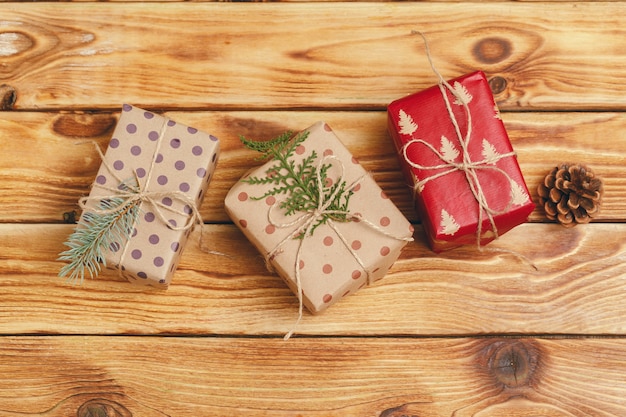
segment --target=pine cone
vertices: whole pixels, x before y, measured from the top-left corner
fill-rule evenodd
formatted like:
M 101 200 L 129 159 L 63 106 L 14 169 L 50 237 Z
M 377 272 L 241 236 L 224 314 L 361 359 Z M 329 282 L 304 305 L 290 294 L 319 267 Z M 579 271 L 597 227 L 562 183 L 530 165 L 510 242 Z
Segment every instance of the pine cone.
M 566 227 L 572 227 L 578 224 L 587 223 L 599 213 L 602 200 L 603 187 L 602 180 L 596 177 L 592 170 L 582 164 L 573 164 L 563 163 L 553 169 L 545 178 L 544 182 L 538 186 L 537 190 L 540 198 L 540 202 L 543 206 L 547 217 L 552 220 L 556 220 Z

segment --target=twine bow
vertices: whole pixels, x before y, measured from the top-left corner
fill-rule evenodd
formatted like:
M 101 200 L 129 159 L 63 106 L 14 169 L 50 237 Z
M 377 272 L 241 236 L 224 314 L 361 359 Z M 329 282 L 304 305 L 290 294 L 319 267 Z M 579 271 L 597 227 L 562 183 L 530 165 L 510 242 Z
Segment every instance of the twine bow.
M 506 213 L 514 203 L 515 199 L 513 192 L 506 206 L 498 211 L 489 206 L 483 187 L 478 177 L 478 170 L 490 170 L 499 174 L 506 178 L 509 184 L 513 183 L 512 178 L 503 170 L 494 164 L 499 160 L 507 157 L 516 156 L 515 152 L 510 152 L 503 154 L 494 154 L 487 158 L 477 161 L 473 161 L 468 149 L 472 134 L 472 117 L 467 98 L 448 83 L 434 65 L 426 37 L 420 32 L 413 31 L 414 34 L 419 34 L 423 38 L 429 63 L 433 71 L 438 78 L 438 86 L 445 104 L 450 119 L 454 127 L 461 149 L 462 160 L 458 162 L 454 158 L 450 158 L 438 150 L 431 144 L 421 139 L 414 139 L 406 143 L 402 148 L 403 157 L 409 165 L 415 168 L 423 170 L 444 170 L 418 181 L 414 184 L 414 192 L 419 193 L 427 182 L 458 171 L 463 172 L 470 189 L 478 205 L 477 246 L 481 248 L 482 225 L 485 212 L 495 237 L 498 238 L 498 232 L 495 222 L 494 216 Z M 440 159 L 443 163 L 429 166 L 417 163 L 411 160 L 408 154 L 409 147 L 415 144 L 421 144 L 425 146 Z M 461 129 L 451 106 L 447 91 L 451 93 L 456 99 L 455 103 L 461 104 L 467 117 L 467 129 L 465 135 L 461 134 Z
M 87 202 L 111 199 L 120 199 L 124 200 L 117 207 L 128 204 L 150 203 L 154 208 L 154 212 L 161 222 L 173 230 L 189 230 L 196 224 L 203 224 L 202 218 L 195 201 L 182 191 L 175 190 L 161 191 L 149 191 L 148 187 L 156 164 L 156 160 L 167 126 L 167 121 L 164 121 L 160 131 L 150 166 L 146 174 L 146 178 L 143 187 L 135 170 L 133 172 L 136 185 L 127 185 L 115 172 L 106 159 L 99 146 L 95 142 L 94 145 L 105 167 L 118 183 L 118 188 L 110 187 L 95 183 L 94 186 L 110 192 L 110 195 L 100 196 L 89 196 L 79 199 L 79 206 L 84 210 L 100 214 L 108 214 L 114 212 L 117 208 L 107 208 L 89 207 Z M 161 200 L 166 197 L 181 202 L 191 209 L 191 213 L 185 212 L 163 204 Z M 166 211 L 188 217 L 184 225 L 176 226 L 169 222 L 165 215 Z M 123 264 L 130 242 L 130 237 L 125 242 L 118 264 Z M 121 267 L 118 274 L 122 275 Z
M 288 340 L 294 333 L 303 316 L 303 294 L 300 271 L 300 262 L 304 240 L 309 236 L 316 222 L 326 216 L 326 223 L 332 229 L 349 252 L 366 274 L 368 286 L 372 283 L 371 273 L 365 266 L 363 261 L 349 243 L 330 216 L 334 215 L 345 216 L 346 221 L 358 220 L 374 230 L 386 236 L 399 240 L 412 241 L 412 238 L 405 238 L 392 235 L 360 215 L 352 213 L 348 210 L 341 210 L 329 209 L 332 203 L 339 195 L 341 190 L 338 186 L 326 198 L 321 174 L 322 166 L 329 160 L 335 160 L 338 164 L 340 171 L 337 182 L 342 182 L 344 171 L 344 165 L 335 155 L 329 155 L 322 158 L 316 167 L 314 174 L 318 187 L 318 204 L 316 208 L 306 211 L 293 221 L 285 223 L 280 223 L 273 218 L 273 209 L 281 204 L 277 200 L 268 211 L 268 222 L 276 228 L 293 228 L 292 232 L 285 237 L 270 251 L 265 255 L 267 269 L 272 270 L 270 262 L 282 251 L 282 246 L 291 239 L 301 235 L 296 254 L 294 265 L 294 271 L 297 289 L 297 295 L 299 302 L 298 318 L 290 331 L 284 336 L 284 340 Z M 343 192 L 351 192 L 367 174 L 363 174 L 349 185 Z

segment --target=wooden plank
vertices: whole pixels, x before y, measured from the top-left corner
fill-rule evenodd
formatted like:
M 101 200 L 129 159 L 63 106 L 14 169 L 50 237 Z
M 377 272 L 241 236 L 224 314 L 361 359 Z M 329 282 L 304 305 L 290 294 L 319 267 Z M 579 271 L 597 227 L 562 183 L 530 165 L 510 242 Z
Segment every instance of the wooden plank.
M 25 3 L 0 1 L 0 111 L 0 156 L 0 416 L 182 416 L 306 417 L 626 416 L 626 343 L 624 294 L 626 273 L 626 48 L 622 27 L 626 2 L 284 2 L 280 4 L 229 4 L 207 1 Z M 472 246 L 437 255 L 427 249 L 421 228 L 384 280 L 345 299 L 321 316 L 306 314 L 292 341 L 281 340 L 296 321 L 298 302 L 280 278 L 266 271 L 262 258 L 225 216 L 222 201 L 227 191 L 256 160 L 239 145 L 238 134 L 263 139 L 325 119 L 412 222 L 418 222 L 387 133 L 384 107 L 392 100 L 431 85 L 436 79 L 428 66 L 420 39 L 409 34 L 413 28 L 427 32 L 437 67 L 449 78 L 480 68 L 486 71 L 534 198 L 536 185 L 553 165 L 564 160 L 589 163 L 606 181 L 604 212 L 596 223 L 569 229 L 546 223 L 540 211 L 481 253 Z M 162 113 L 220 136 L 224 152 L 202 212 L 206 225 L 192 234 L 171 288 L 165 292 L 132 286 L 110 270 L 80 286 L 72 286 L 55 276 L 62 264 L 55 260 L 73 226 L 59 224 L 64 213 L 75 209 L 77 198 L 87 193 L 100 163 L 91 143 L 107 146 L 122 100 Z M 506 251 L 515 251 L 536 263 L 537 270 Z
M 534 3 L 494 2 L 443 3 L 435 2 L 390 3 L 286 3 L 274 4 L 206 3 L 163 3 L 158 6 L 138 3 L 78 3 L 6 3 L 2 17 L 2 63 L 0 82 L 16 89 L 15 109 L 116 108 L 123 99 L 145 107 L 227 109 L 240 108 L 307 108 L 382 109 L 392 100 L 431 85 L 435 79 L 426 60 L 422 41 L 409 33 L 416 28 L 428 34 L 435 62 L 441 72 L 451 78 L 480 68 L 488 73 L 502 109 L 625 109 L 626 59 L 622 28 L 623 2 Z
M 101 162 L 91 142 L 96 142 L 105 150 L 119 113 L 73 113 L 5 112 L 0 116 L 0 156 L 0 206 L 0 222 L 60 222 L 64 212 L 76 211 L 78 198 L 87 194 Z M 221 139 L 222 152 L 217 169 L 202 208 L 202 215 L 206 222 L 229 222 L 223 208 L 223 200 L 229 189 L 250 167 L 259 163 L 252 152 L 243 149 L 239 141 L 239 135 L 266 140 L 288 130 L 300 130 L 319 120 L 326 120 L 349 149 L 372 174 L 379 184 L 409 219 L 416 221 L 411 195 L 401 175 L 393 147 L 386 130 L 386 114 L 382 112 L 340 112 L 314 111 L 278 112 L 166 112 L 168 116 L 212 133 Z M 626 114 L 622 113 L 502 113 L 533 199 L 537 202 L 536 187 L 554 164 L 566 161 L 588 163 L 605 181 L 605 199 L 599 221 L 625 221 L 626 215 Z M 531 217 L 532 221 L 544 221 L 543 213 L 538 209 Z
M 626 224 L 594 224 L 568 229 L 556 225 L 526 224 L 514 229 L 480 253 L 472 246 L 437 255 L 427 248 L 419 227 L 414 242 L 408 245 L 385 279 L 346 298 L 318 317 L 306 314 L 297 332 L 304 335 L 405 335 L 536 334 L 625 334 L 626 306 L 623 302 L 626 272 Z M 55 260 L 72 228 L 67 225 L 0 224 L 0 285 L 3 293 L 0 311 L 0 334 L 62 333 L 75 334 L 190 334 L 284 335 L 293 325 L 297 315 L 297 300 L 280 278 L 267 272 L 261 257 L 233 225 L 206 225 L 201 250 L 199 246 L 200 231 L 196 230 L 192 235 L 172 284 L 167 291 L 144 289 L 125 282 L 112 270 L 105 270 L 96 280 L 88 280 L 81 286 L 71 286 L 55 276 L 62 264 Z M 511 254 L 492 251 L 498 248 L 518 252 L 536 263 L 537 271 Z
M 88 337 L 3 337 L 0 347 L 0 413 L 7 417 L 30 416 L 170 416 L 259 417 L 274 416 L 341 417 L 345 416 L 384 417 L 418 416 L 423 417 L 458 416 L 621 416 L 626 414 L 626 339 L 612 339 L 387 339 L 383 338 L 345 339 L 304 339 L 285 342 L 279 339 Z

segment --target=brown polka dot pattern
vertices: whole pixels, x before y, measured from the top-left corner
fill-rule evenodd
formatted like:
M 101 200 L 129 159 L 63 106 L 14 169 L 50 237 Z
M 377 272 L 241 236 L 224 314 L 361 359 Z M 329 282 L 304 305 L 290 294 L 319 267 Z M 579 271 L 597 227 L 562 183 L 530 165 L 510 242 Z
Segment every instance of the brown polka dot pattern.
M 313 234 L 302 239 L 288 238 L 291 234 L 298 231 L 300 226 L 276 227 L 292 222 L 304 212 L 288 216 L 275 206 L 271 214 L 276 224 L 270 224 L 268 220 L 269 207 L 266 200 L 257 200 L 250 197 L 262 195 L 273 186 L 253 185 L 237 181 L 224 200 L 227 213 L 262 254 L 272 253 L 271 264 L 292 290 L 297 293 L 296 276 L 297 265 L 301 281 L 304 305 L 312 312 L 320 312 L 349 294 L 368 284 L 368 278 L 372 281 L 383 278 L 407 242 L 387 236 L 373 229 L 359 218 L 365 219 L 384 232 L 400 238 L 410 238 L 412 234 L 410 224 L 372 178 L 341 143 L 327 124 L 320 122 L 309 128 L 309 136 L 292 158 L 296 164 L 316 151 L 319 160 L 325 155 L 332 155 L 342 162 L 345 170 L 343 179 L 349 184 L 364 176 L 355 188 L 357 192 L 351 195 L 349 208 L 355 220 L 343 223 L 333 222 L 341 237 L 327 224 L 320 225 Z M 339 170 L 336 161 L 330 160 L 332 167 L 328 171 L 329 180 L 326 186 L 337 182 Z M 253 170 L 250 175 L 262 177 L 275 162 L 270 161 Z M 241 192 L 249 196 L 244 201 L 238 198 Z M 279 244 L 286 239 L 286 243 L 274 252 Z M 296 266 L 298 250 L 301 260 Z M 281 200 L 281 194 L 275 198 Z M 243 220 L 247 227 L 242 226 Z

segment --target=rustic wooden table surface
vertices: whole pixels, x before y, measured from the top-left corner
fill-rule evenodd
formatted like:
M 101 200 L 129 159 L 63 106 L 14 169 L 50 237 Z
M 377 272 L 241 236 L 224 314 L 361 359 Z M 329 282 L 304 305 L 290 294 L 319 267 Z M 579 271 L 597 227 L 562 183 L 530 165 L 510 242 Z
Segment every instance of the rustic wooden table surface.
M 293 2 L 271 3 L 171 2 L 77 2 L 2 2 L 0 15 L 0 416 L 396 416 L 626 416 L 626 39 L 624 2 Z M 295 337 L 285 342 L 282 337 L 294 322 L 299 303 L 280 278 L 266 271 L 262 259 L 225 214 L 222 202 L 228 190 L 256 160 L 238 141 L 239 134 L 261 139 L 308 126 L 324 119 L 416 227 L 415 238 L 384 280 L 347 298 L 317 317 L 306 313 Z M 557 162 L 586 162 L 606 181 L 602 215 L 592 223 L 568 229 L 546 221 L 541 210 L 490 246 L 518 251 L 537 264 L 537 271 L 509 256 L 468 247 L 437 255 L 428 249 L 386 130 L 386 104 L 436 83 L 415 28 L 427 34 L 436 66 L 449 79 L 481 68 L 487 74 L 534 201 L 538 182 Z M 199 230 L 193 232 L 171 286 L 166 292 L 133 286 L 109 270 L 77 287 L 57 277 L 61 262 L 55 261 L 74 225 L 64 223 L 64 214 L 77 210 L 77 199 L 87 194 L 101 161 L 90 142 L 107 146 L 123 103 L 132 103 L 219 136 L 223 152 L 203 207 L 205 246 L 228 256 L 208 254 L 199 247 Z

